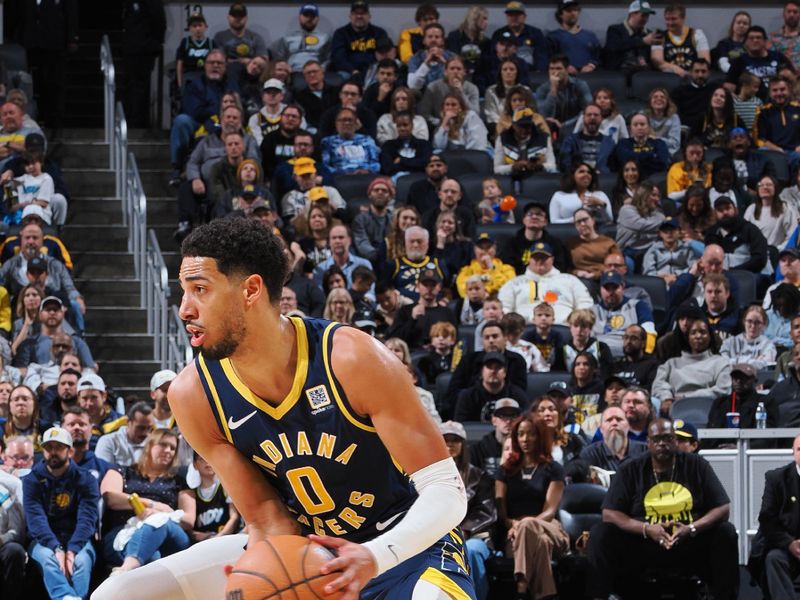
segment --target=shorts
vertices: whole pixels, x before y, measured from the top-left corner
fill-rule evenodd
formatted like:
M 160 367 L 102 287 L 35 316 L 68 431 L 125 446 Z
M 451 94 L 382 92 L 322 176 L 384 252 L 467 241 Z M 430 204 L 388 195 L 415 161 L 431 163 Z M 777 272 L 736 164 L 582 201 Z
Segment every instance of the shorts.
M 424 551 L 389 570 L 369 582 L 360 595 L 361 600 L 406 600 L 410 599 L 418 581 L 423 580 L 436 585 L 455 600 L 476 600 L 473 583 L 468 570 L 463 535 L 459 529 L 454 529 Z

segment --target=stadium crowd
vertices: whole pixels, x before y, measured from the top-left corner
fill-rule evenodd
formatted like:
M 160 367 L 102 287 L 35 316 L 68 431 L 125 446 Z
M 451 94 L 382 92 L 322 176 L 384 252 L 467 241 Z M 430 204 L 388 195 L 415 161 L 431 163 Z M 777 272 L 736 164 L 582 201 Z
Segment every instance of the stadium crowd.
M 527 24 L 525 5 L 515 0 L 505 6 L 506 25 L 489 34 L 486 8 L 469 7 L 461 24 L 447 31 L 434 5 L 422 4 L 395 44 L 365 1 L 355 0 L 347 23 L 332 32 L 319 30 L 320 6 L 301 5 L 296 28 L 268 44 L 248 27 L 247 6 L 234 2 L 212 37 L 203 12 L 192 13 L 175 55 L 174 117 L 170 134 L 171 182 L 176 189 L 178 243 L 200 223 L 219 218 L 256 218 L 282 238 L 292 271 L 279 300 L 282 315 L 328 318 L 360 329 L 385 343 L 406 366 L 423 404 L 437 422 L 468 490 L 467 557 L 478 598 L 641 597 L 645 571 L 682 569 L 701 578 L 715 599 L 738 597 L 737 533 L 728 520 L 731 500 L 698 449 L 719 446 L 699 436 L 686 411 L 700 409 L 707 427 L 799 427 L 800 412 L 800 4 L 785 3 L 782 29 L 769 33 L 742 10 L 732 15 L 729 34 L 713 48 L 681 4 L 662 7 L 666 30 L 647 28 L 655 9 L 645 0 L 633 0 L 601 39 L 580 24 L 581 5 L 571 0 L 558 2 L 552 32 Z M 0 183 L 19 183 L 5 219 L 13 234 L 1 249 L 0 326 L 2 448 L 0 477 L 0 590 L 12 600 L 43 584 L 51 598 L 86 598 L 95 583 L 217 535 L 238 532 L 243 525 L 209 465 L 182 440 L 165 397 L 174 372 L 154 373 L 148 399 L 127 398 L 120 406 L 109 392 L 83 339 L 85 304 L 70 278 L 71 257 L 57 236 L 69 199 L 57 166 L 44 159 L 45 136 L 10 92 L 0 110 Z M 765 591 L 783 599 L 800 569 L 800 527 L 784 515 L 800 491 L 800 482 L 773 474 L 767 481 L 753 571 Z M 559 510 L 588 483 L 602 488 L 603 520 L 578 540 L 559 519 Z M 564 559 L 586 554 L 581 570 L 567 571 Z M 488 432 L 478 440 L 467 440 L 477 422 Z M 794 440 L 794 457 L 800 466 L 800 441 Z M 505 572 L 512 589 L 501 592 Z

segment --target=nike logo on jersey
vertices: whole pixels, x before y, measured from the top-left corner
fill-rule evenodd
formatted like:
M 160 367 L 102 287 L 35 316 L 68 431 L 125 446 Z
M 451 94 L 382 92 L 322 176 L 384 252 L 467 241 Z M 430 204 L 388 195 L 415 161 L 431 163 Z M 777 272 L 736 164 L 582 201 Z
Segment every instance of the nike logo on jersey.
M 241 419 L 234 421 L 232 417 L 233 416 L 229 416 L 228 423 L 227 422 L 229 430 L 234 430 L 238 428 L 254 416 L 258 412 L 255 410 Z
M 385 521 L 381 521 L 377 522 L 375 526 L 378 531 L 383 531 L 396 520 L 405 513 L 398 513 Z

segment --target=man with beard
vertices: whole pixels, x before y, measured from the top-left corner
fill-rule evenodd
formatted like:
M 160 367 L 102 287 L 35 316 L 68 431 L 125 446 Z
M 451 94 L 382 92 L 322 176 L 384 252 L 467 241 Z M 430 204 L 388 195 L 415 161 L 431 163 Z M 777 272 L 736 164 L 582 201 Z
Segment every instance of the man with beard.
M 759 147 L 784 153 L 788 159 L 791 172 L 795 171 L 800 161 L 800 153 L 796 150 L 800 145 L 800 104 L 792 100 L 790 80 L 781 76 L 776 76 L 769 81 L 769 102 L 765 103 L 758 111 L 753 129 L 753 133 L 756 143 Z
M 62 416 L 68 408 L 77 406 L 77 383 L 81 376 L 80 371 L 72 368 L 66 368 L 59 373 L 57 383 L 47 388 L 40 397 L 39 409 L 41 422 L 49 426 L 62 421 Z
M 303 117 L 303 112 L 300 106 L 296 104 L 288 104 L 283 110 L 281 114 L 280 127 L 264 136 L 260 147 L 263 171 L 265 181 L 270 181 L 277 166 L 293 158 L 294 152 L 294 136 L 299 131 Z
M 501 251 L 501 258 L 505 263 L 513 265 L 518 276 L 522 275 L 528 267 L 531 247 L 537 242 L 546 242 L 553 248 L 554 256 L 554 265 L 560 272 L 568 272 L 571 267 L 571 259 L 562 241 L 547 231 L 546 227 L 549 223 L 549 214 L 547 205 L 541 201 L 532 201 L 525 204 L 522 211 L 522 226 L 507 243 L 506 248 Z
M 730 130 L 728 140 L 727 150 L 734 166 L 738 188 L 746 191 L 755 197 L 757 184 L 761 178 L 768 175 L 776 178 L 776 170 L 772 162 L 766 159 L 762 153 L 753 150 L 750 135 L 747 130 L 737 127 Z M 716 197 L 710 197 L 711 202 L 715 201 Z
M 627 389 L 623 395 L 620 407 L 624 412 L 629 426 L 627 435 L 632 441 L 647 442 L 647 433 L 648 427 L 654 415 L 653 407 L 649 390 L 636 386 L 632 386 Z M 602 434 L 599 430 L 595 437 L 602 439 Z
M 346 216 L 346 203 L 336 188 L 328 185 L 319 186 L 319 169 L 325 169 L 324 165 L 309 156 L 297 157 L 286 163 L 282 164 L 280 168 L 290 166 L 294 188 L 287 191 L 281 199 L 281 215 L 288 224 L 298 216 L 307 214 L 310 202 L 320 201 L 311 197 L 322 189 L 325 193 L 334 217 L 344 221 Z
M 44 584 L 50 598 L 73 600 L 87 597 L 95 555 L 91 540 L 98 527 L 100 494 L 97 481 L 89 472 L 78 467 L 71 459 L 73 441 L 70 434 L 65 429 L 53 427 L 44 432 L 41 442 L 44 460 L 34 466 L 31 474 L 23 479 L 24 506 L 29 535 L 32 541 L 30 556 L 39 566 L 43 573 Z
M 602 434 L 602 441 L 593 442 L 581 450 L 580 458 L 589 464 L 607 471 L 618 471 L 621 465 L 629 459 L 634 458 L 647 451 L 647 445 L 641 442 L 628 439 L 628 433 L 630 426 L 625 416 L 625 412 L 621 408 L 614 406 L 610 406 L 604 410 L 601 416 L 600 430 Z
M 121 466 L 128 466 L 137 462 L 143 449 L 145 440 L 154 427 L 155 421 L 152 408 L 147 402 L 141 401 L 134 404 L 128 409 L 127 424 L 110 434 L 104 435 L 98 441 L 95 451 L 98 457 L 108 462 Z
M 631 593 L 643 569 L 653 565 L 667 569 L 679 568 L 702 576 L 707 583 L 714 598 L 718 600 L 733 600 L 737 598 L 739 582 L 736 529 L 729 521 L 730 500 L 711 466 L 699 455 L 679 452 L 672 424 L 668 419 L 658 419 L 649 425 L 648 452 L 625 462 L 614 476 L 603 504 L 603 521 L 592 528 L 588 548 L 589 568 L 587 595 L 593 598 L 607 598 L 613 591 L 640 598 L 642 593 Z
M 745 52 L 731 62 L 724 86 L 732 93 L 736 92 L 741 73 L 748 72 L 758 77 L 762 82 L 757 96 L 766 101 L 769 87 L 769 82 L 784 66 L 791 66 L 790 62 L 786 56 L 777 50 L 768 48 L 768 41 L 766 32 L 763 27 L 756 25 L 750 27 L 746 34 L 744 44 Z
M 600 302 L 593 305 L 592 309 L 596 317 L 595 324 L 592 333 L 596 339 L 608 345 L 615 359 L 623 357 L 623 336 L 625 328 L 629 325 L 635 324 L 641 326 L 653 340 L 653 346 L 656 335 L 651 308 L 644 301 L 625 297 L 625 282 L 621 274 L 615 271 L 605 271 L 600 279 Z
M 101 437 L 117 431 L 126 424 L 128 420 L 111 407 L 107 401 L 108 397 L 104 380 L 92 372 L 81 377 L 77 384 L 79 405 L 88 412 L 92 423 L 92 435 L 90 441 L 90 447 L 93 451 Z
M 394 185 L 390 179 L 385 177 L 377 177 L 368 185 L 367 192 L 370 203 L 367 211 L 362 211 L 353 219 L 352 226 L 355 245 L 360 256 L 371 261 L 374 266 L 378 266 L 379 249 L 384 240 L 391 221 L 392 207 L 394 203 L 395 189 Z
M 669 309 L 671 316 L 670 321 L 672 321 L 675 310 L 685 302 L 689 301 L 698 306 L 703 302 L 705 290 L 704 282 L 707 275 L 715 273 L 725 275 L 730 285 L 732 303 L 736 303 L 739 291 L 737 281 L 727 274 L 725 264 L 726 258 L 724 249 L 719 244 L 707 244 L 700 259 L 691 266 L 688 272 L 679 275 L 669 288 L 667 296 Z
M 222 48 L 228 61 L 241 63 L 247 65 L 255 56 L 268 56 L 268 49 L 261 35 L 247 29 L 248 13 L 244 3 L 234 3 L 230 6 L 227 18 L 228 22 L 228 29 L 217 32 L 214 37 L 214 42 L 217 47 Z
M 428 231 L 422 227 L 415 225 L 407 228 L 404 233 L 404 255 L 385 265 L 383 270 L 384 278 L 390 280 L 394 288 L 402 295 L 415 302 L 419 297 L 418 284 L 420 273 L 424 270 L 434 270 L 442 282 L 446 279 L 448 274 L 438 259 L 429 255 L 429 245 L 430 235 Z
M 71 435 L 73 442 L 73 453 L 72 458 L 77 465 L 91 474 L 100 483 L 106 472 L 113 467 L 110 463 L 96 456 L 95 452 L 89 449 L 92 429 L 89 413 L 79 406 L 70 406 L 64 412 L 61 425 Z
M 496 402 L 505 397 L 510 397 L 518 403 L 527 407 L 527 397 L 524 389 L 513 384 L 508 377 L 507 360 L 504 353 L 489 351 L 481 354 L 481 366 L 479 380 L 472 385 L 460 390 L 455 404 L 453 418 L 461 422 L 486 421 L 493 414 Z
M 345 276 L 348 289 L 352 286 L 352 273 L 355 268 L 362 266 L 372 270 L 372 267 L 369 261 L 354 254 L 350 251 L 352 244 L 352 237 L 348 228 L 343 225 L 336 225 L 330 229 L 328 236 L 329 240 L 329 246 L 331 250 L 331 256 L 316 267 L 314 271 L 314 279 L 317 285 L 321 287 L 324 274 L 331 266 L 335 265 L 341 269 Z
M 46 388 L 57 384 L 59 378 L 61 361 L 65 354 L 73 352 L 73 347 L 72 338 L 66 333 L 62 331 L 54 333 L 50 351 L 50 359 L 45 363 L 29 363 L 23 383 L 35 392 L 40 397 Z
M 448 306 L 446 299 L 440 298 L 442 287 L 442 278 L 438 271 L 432 267 L 421 270 L 416 284 L 417 296 L 415 303 L 401 307 L 394 322 L 387 332 L 386 338 L 398 337 L 406 341 L 412 351 L 420 349 L 431 341 L 428 339 L 431 326 L 438 322 L 449 322 L 455 326 L 457 322 L 456 316 Z
M 165 428 L 170 429 L 176 426 L 173 415 L 167 399 L 167 392 L 171 383 L 177 375 L 173 370 L 165 369 L 156 372 L 151 378 L 150 383 L 150 397 L 153 402 L 153 406 L 154 428 Z
M 375 61 L 375 51 L 378 40 L 390 37 L 385 30 L 370 23 L 370 14 L 368 2 L 361 0 L 356 0 L 351 3 L 349 23 L 335 30 L 332 40 L 331 49 L 331 59 L 329 70 L 338 72 L 343 78 L 358 81 L 362 81 L 369 67 Z
M 603 119 L 600 107 L 593 103 L 587 105 L 583 111 L 583 125 L 580 132 L 569 134 L 563 141 L 560 148 L 559 161 L 559 170 L 563 173 L 573 172 L 573 165 L 583 162 L 595 168 L 602 173 L 608 173 L 608 161 L 613 152 L 615 144 L 611 136 L 602 134 L 599 129 Z
M 491 477 L 495 477 L 500 466 L 503 444 L 511 433 L 514 422 L 521 414 L 520 404 L 512 398 L 502 398 L 495 401 L 491 421 L 494 430 L 489 432 L 482 437 L 480 441 L 470 447 L 470 462 L 482 470 Z
M 736 204 L 727 196 L 720 196 L 714 203 L 714 211 L 718 222 L 705 231 L 704 241 L 707 247 L 711 244 L 719 245 L 725 253 L 724 263 L 725 269 L 733 269 L 746 270 L 759 275 L 767 265 L 768 253 L 768 246 L 766 238 L 756 225 L 742 218 L 739 214 Z
M 647 338 L 647 333 L 640 325 L 632 324 L 625 329 L 622 336 L 622 346 L 623 356 L 614 364 L 614 374 L 629 384 L 639 386 L 649 390 L 655 377 L 659 364 L 658 359 L 651 354 L 645 353 L 645 349 Z
M 707 60 L 700 58 L 693 61 L 687 79 L 672 92 L 672 98 L 677 107 L 681 122 L 693 130 L 702 124 L 712 94 L 716 86 L 709 84 L 710 64 Z
M 476 226 L 473 211 L 459 203 L 463 197 L 461 185 L 456 179 L 446 178 L 442 182 L 439 188 L 438 195 L 439 201 L 438 205 L 428 209 L 422 216 L 422 225 L 428 230 L 432 237 L 436 237 L 436 221 L 440 213 L 446 210 L 451 210 L 455 212 L 457 222 L 462 233 L 468 238 L 475 239 L 476 235 Z
M 409 187 L 406 203 L 412 206 L 418 210 L 420 214 L 423 214 L 429 209 L 433 207 L 439 202 L 438 193 L 442 183 L 446 178 L 448 171 L 448 167 L 445 159 L 440 155 L 432 153 L 425 167 L 426 179 L 415 182 Z
M 319 9 L 316 4 L 307 3 L 300 7 L 298 18 L 300 29 L 289 33 L 278 39 L 271 47 L 273 60 L 284 60 L 288 62 L 293 72 L 302 72 L 305 65 L 311 60 L 327 63 L 330 56 L 331 35 L 327 33 L 320 31 L 318 25 L 320 20 Z
M 783 16 L 783 25 L 780 30 L 774 32 L 770 34 L 771 47 L 775 50 L 781 53 L 790 61 L 796 70 L 800 65 L 800 48 L 797 43 L 800 41 L 800 3 L 790 0 L 784 3 Z
M 752 365 L 745 363 L 734 364 L 731 370 L 732 393 L 715 399 L 709 411 L 707 428 L 728 428 L 726 414 L 730 412 L 738 412 L 740 416 L 740 428 L 745 429 L 756 429 L 756 412 L 758 404 L 764 402 L 767 414 L 767 428 L 778 427 L 779 415 L 778 399 L 770 395 L 766 396 L 759 394 L 756 388 L 757 382 L 757 371 Z M 752 440 L 751 447 L 757 448 L 766 446 L 756 444 L 763 440 Z

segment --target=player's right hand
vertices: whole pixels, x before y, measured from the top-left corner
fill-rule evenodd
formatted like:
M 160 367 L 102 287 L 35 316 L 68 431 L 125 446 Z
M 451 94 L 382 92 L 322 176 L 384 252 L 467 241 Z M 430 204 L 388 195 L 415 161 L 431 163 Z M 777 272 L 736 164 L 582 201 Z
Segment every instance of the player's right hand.
M 344 594 L 340 600 L 358 600 L 360 591 L 373 578 L 377 575 L 377 566 L 371 552 L 364 546 L 335 537 L 312 535 L 308 539 L 324 546 L 335 550 L 338 556 L 322 566 L 321 573 L 326 574 L 339 571 L 341 575 L 326 586 L 324 590 L 326 594 L 331 594 L 341 590 Z

